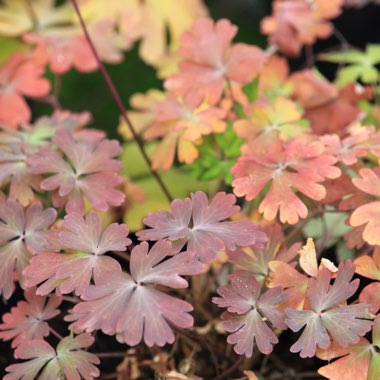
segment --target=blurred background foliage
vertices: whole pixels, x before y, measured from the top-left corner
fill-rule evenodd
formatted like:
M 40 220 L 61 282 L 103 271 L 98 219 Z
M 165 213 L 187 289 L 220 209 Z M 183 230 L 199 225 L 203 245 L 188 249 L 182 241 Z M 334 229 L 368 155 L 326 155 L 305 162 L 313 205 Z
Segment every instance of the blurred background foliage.
M 118 109 L 107 90 L 99 72 L 85 74 L 73 70 L 63 75 L 60 86 L 60 98 L 63 108 L 78 111 L 89 110 L 93 116 L 92 126 L 106 131 L 110 138 L 120 138 L 117 132 L 119 117 Z M 260 20 L 271 13 L 271 0 L 206 0 L 205 2 L 213 19 L 228 18 L 240 28 L 235 41 L 254 44 L 262 47 L 266 47 L 266 37 L 260 34 Z M 129 107 L 129 97 L 137 92 L 144 92 L 151 88 L 162 88 L 162 82 L 157 78 L 155 69 L 147 65 L 138 57 L 138 43 L 133 49 L 125 54 L 125 60 L 119 65 L 106 65 L 125 103 Z M 352 46 L 364 48 L 367 43 L 380 42 L 380 28 L 378 27 L 380 18 L 380 6 L 369 5 L 361 9 L 346 9 L 340 17 L 334 20 L 334 24 Z M 332 37 L 326 40 L 319 40 L 313 49 L 317 52 L 324 51 L 337 46 L 340 42 Z M 331 79 L 335 71 L 335 65 L 319 61 L 318 65 L 322 73 Z M 36 116 L 51 112 L 50 106 L 36 101 L 32 106 Z M 298 69 L 305 61 L 304 56 L 290 63 Z M 5 42 L 1 42 L 1 52 L 6 50 Z M 52 74 L 50 78 L 54 81 Z
M 99 72 L 83 74 L 73 70 L 63 75 L 60 81 L 59 88 L 60 100 L 63 108 L 78 112 L 88 110 L 93 114 L 92 126 L 99 129 L 105 130 L 110 138 L 121 139 L 117 132 L 119 117 L 118 109 L 107 90 Z M 235 41 L 253 44 L 263 47 L 266 45 L 266 37 L 260 34 L 260 20 L 271 13 L 271 0 L 204 0 L 213 19 L 228 18 L 240 28 Z M 114 65 L 106 65 L 128 109 L 130 96 L 137 92 L 144 92 L 151 88 L 162 88 L 162 82 L 157 77 L 155 69 L 144 63 L 138 56 L 138 43 L 133 50 L 126 52 L 124 61 L 120 64 Z M 380 29 L 377 24 L 380 19 L 380 7 L 372 5 L 359 9 L 346 8 L 342 15 L 333 21 L 337 28 L 351 45 L 358 48 L 364 48 L 366 44 L 380 42 Z M 3 38 L 0 41 L 0 63 L 8 56 L 9 52 L 20 49 L 20 43 L 13 39 Z M 337 46 L 339 43 L 334 36 L 326 40 L 319 40 L 313 47 L 315 52 L 325 51 Z M 51 107 L 47 104 L 31 101 L 33 113 L 36 117 L 51 113 Z M 335 65 L 324 62 L 318 62 L 318 66 L 322 73 L 331 79 L 335 71 Z M 302 56 L 291 62 L 291 66 L 301 68 L 306 59 Z M 54 76 L 48 73 L 49 78 L 54 82 Z
M 63 109 L 69 109 L 74 112 L 89 110 L 93 116 L 92 126 L 106 131 L 109 137 L 121 139 L 117 132 L 117 127 L 119 119 L 119 113 L 118 109 L 106 88 L 103 80 L 99 72 L 83 74 L 72 70 L 62 76 L 60 87 L 60 99 Z M 271 2 L 264 0 L 207 0 L 205 2 L 213 19 L 228 18 L 240 28 L 235 40 L 263 46 L 266 44 L 266 37 L 260 34 L 260 20 L 271 12 Z M 106 65 L 125 104 L 129 108 L 129 97 L 137 92 L 144 92 L 151 88 L 162 88 L 162 81 L 157 78 L 155 69 L 145 64 L 138 56 L 139 43 L 133 49 L 125 54 L 125 59 L 121 64 L 113 65 Z M 32 104 L 34 116 L 50 113 L 51 109 L 49 105 L 38 102 Z M 48 74 L 50 78 L 54 84 L 54 77 Z

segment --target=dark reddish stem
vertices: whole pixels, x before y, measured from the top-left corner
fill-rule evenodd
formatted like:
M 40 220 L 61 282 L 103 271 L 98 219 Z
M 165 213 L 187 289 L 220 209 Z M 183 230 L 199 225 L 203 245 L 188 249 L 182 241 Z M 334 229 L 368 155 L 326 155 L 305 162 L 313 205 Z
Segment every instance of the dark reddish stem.
M 173 199 L 169 191 L 159 175 L 156 171 L 152 169 L 151 161 L 146 152 L 142 141 L 136 131 L 128 116 L 127 112 L 124 106 L 120 96 L 108 72 L 102 62 L 101 62 L 98 54 L 90 36 L 76 0 L 71 0 L 76 12 L 87 41 L 97 62 L 100 71 L 112 96 L 120 111 L 122 116 L 130 130 L 142 154 L 144 159 L 147 163 L 152 174 L 155 178 L 168 200 L 171 202 Z
M 102 358 L 116 358 L 129 356 L 133 356 L 135 355 L 131 355 L 127 352 L 107 352 L 103 353 L 94 353 L 97 357 Z
M 228 368 L 222 373 L 218 376 L 212 379 L 215 380 L 221 380 L 227 377 L 230 378 L 230 375 L 237 370 L 240 365 L 244 359 L 244 356 L 240 356 L 235 362 L 233 365 Z

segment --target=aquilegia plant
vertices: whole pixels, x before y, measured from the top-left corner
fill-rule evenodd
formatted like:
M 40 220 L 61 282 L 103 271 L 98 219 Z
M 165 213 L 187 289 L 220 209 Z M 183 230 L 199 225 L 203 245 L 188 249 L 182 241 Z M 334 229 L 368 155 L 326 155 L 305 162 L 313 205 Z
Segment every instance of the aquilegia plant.
M 335 380 L 380 380 L 380 208 L 380 45 L 370 43 L 363 52 L 350 46 L 331 21 L 347 7 L 361 7 L 370 1 L 332 0 L 273 0 L 271 14 L 261 20 L 261 33 L 269 38 L 267 48 L 236 41 L 238 28 L 226 19 L 212 20 L 202 0 L 124 0 L 107 2 L 102 0 L 2 0 L 0 6 L 0 294 L 2 298 L 0 332 L 0 374 L 5 380 L 60 379 L 222 379 L 300 379 L 316 375 Z M 66 110 L 60 102 L 67 98 L 66 80 L 75 71 L 84 74 L 98 70 L 104 99 L 111 97 L 120 111 L 119 140 L 111 140 L 99 129 L 90 128 L 92 113 Z M 137 43 L 140 60 L 155 69 L 163 87 L 132 95 L 127 112 L 105 64 L 118 65 Z M 318 55 L 312 51 L 315 41 L 335 37 L 341 42 L 337 49 Z M 335 79 L 331 82 L 318 69 L 320 60 L 337 64 Z M 41 116 L 42 103 L 53 109 Z M 129 84 L 125 77 L 117 86 Z M 287 62 L 298 57 L 297 64 Z

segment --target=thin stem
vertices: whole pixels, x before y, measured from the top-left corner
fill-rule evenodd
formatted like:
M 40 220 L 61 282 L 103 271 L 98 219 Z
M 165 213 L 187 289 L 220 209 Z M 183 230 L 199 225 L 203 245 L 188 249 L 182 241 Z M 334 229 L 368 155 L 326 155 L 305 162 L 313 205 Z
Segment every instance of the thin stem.
M 98 67 L 112 96 L 120 111 L 122 116 L 130 130 L 139 148 L 144 159 L 148 165 L 151 173 L 157 181 L 167 199 L 168 199 L 170 203 L 173 199 L 169 191 L 159 175 L 156 171 L 152 169 L 151 161 L 145 150 L 143 143 L 136 131 L 128 116 L 126 109 L 124 106 L 120 96 L 108 72 L 103 64 L 100 60 L 99 56 L 91 38 L 89 34 L 83 18 L 76 0 L 71 0 L 76 12 L 78 17 L 86 39 L 97 62 Z
M 267 366 L 270 356 L 271 355 L 265 355 L 262 361 L 261 366 L 259 372 L 261 375 L 265 374 L 266 370 L 267 370 Z
M 61 76 L 56 74 L 55 73 L 54 79 L 54 83 L 53 94 L 58 101 L 59 98 L 60 91 L 61 87 Z
M 78 298 L 65 295 L 62 295 L 61 297 L 63 301 L 66 301 L 71 303 L 76 304 L 80 302 L 80 299 Z
M 55 97 L 55 95 L 47 95 L 47 96 L 42 98 L 38 98 L 38 100 L 42 102 L 47 103 L 52 106 L 54 110 L 61 110 L 61 106 L 59 101 L 58 98 Z
M 54 336 L 60 340 L 64 339 L 63 338 L 63 336 L 61 335 L 55 330 L 50 326 L 49 325 L 49 330 Z
M 213 380 L 221 380 L 225 378 L 231 374 L 237 369 L 244 359 L 244 356 L 240 356 L 234 363 L 233 365 L 228 368 L 222 373 L 218 376 L 212 379 Z
M 103 353 L 93 353 L 99 358 L 114 358 L 130 356 L 134 356 L 136 355 L 131 355 L 127 352 L 105 352 Z
M 304 378 L 312 378 L 321 377 L 321 375 L 315 371 L 307 371 L 303 372 L 296 373 L 297 377 Z
M 341 44 L 341 48 L 342 50 L 346 50 L 349 49 L 350 45 L 349 43 L 343 34 L 335 27 L 334 28 L 333 34 L 340 43 Z
M 38 19 L 31 0 L 25 0 L 27 10 L 29 14 L 33 25 L 33 29 L 35 29 L 37 28 L 39 23 L 38 24 Z
M 315 63 L 315 58 L 312 46 L 310 45 L 305 45 L 306 64 L 306 67 L 309 68 L 313 67 L 313 66 Z

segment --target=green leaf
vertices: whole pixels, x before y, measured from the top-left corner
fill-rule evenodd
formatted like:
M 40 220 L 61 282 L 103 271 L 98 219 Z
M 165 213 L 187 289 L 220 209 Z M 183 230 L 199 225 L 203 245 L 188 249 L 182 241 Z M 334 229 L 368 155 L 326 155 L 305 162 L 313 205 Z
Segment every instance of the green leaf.
M 345 242 L 340 242 L 337 247 L 336 254 L 339 261 L 339 262 L 342 261 L 349 259 L 354 259 L 355 254 L 354 250 L 350 249 L 346 246 Z
M 342 68 L 338 70 L 338 76 L 337 74 L 336 84 L 341 87 L 347 84 L 352 82 L 356 82 L 358 78 L 362 75 L 363 71 L 363 68 L 359 65 L 354 65 L 350 66 L 347 66 Z
M 243 105 L 239 103 L 235 103 L 235 107 L 236 113 L 238 117 L 239 118 L 243 119 L 247 117 L 246 113 L 245 113 Z
M 231 158 L 240 156 L 240 148 L 244 141 L 237 136 L 231 124 L 225 129 L 227 130 L 221 134 L 215 134 L 215 139 L 222 151 L 226 157 Z
M 23 51 L 27 49 L 29 45 L 27 45 L 16 38 L 15 38 L 0 36 L 0 64 L 1 64 L 8 60 L 11 55 L 19 51 Z
M 380 377 L 380 353 L 376 352 L 373 352 L 371 353 L 372 357 L 370 363 L 368 374 L 368 380 L 378 380 Z M 377 346 L 378 348 L 379 350 L 379 346 Z
M 333 245 L 346 233 L 351 229 L 345 224 L 345 220 L 347 217 L 347 213 L 325 213 L 322 218 L 315 218 L 310 220 L 304 228 L 304 232 L 306 236 L 311 237 L 316 241 L 317 246 L 320 238 L 325 238 L 324 232 L 327 231 L 329 240 L 324 244 L 327 248 Z
M 256 79 L 251 82 L 243 86 L 243 91 L 244 93 L 247 97 L 250 102 L 251 102 L 257 99 L 258 95 L 258 86 L 259 82 L 258 79 Z
M 359 50 L 350 49 L 350 50 L 341 51 L 339 52 L 335 52 L 325 53 L 318 55 L 319 60 L 334 63 L 357 63 L 362 62 L 364 53 Z
M 351 82 L 354 82 L 361 79 L 363 83 L 368 84 L 376 83 L 379 79 L 379 73 L 376 67 L 380 62 L 380 45 L 368 44 L 365 52 L 353 49 L 340 52 L 333 52 L 319 55 L 319 58 L 322 60 L 335 63 L 346 64 L 349 66 L 339 69 L 337 77 L 337 85 L 343 86 Z
M 365 112 L 365 117 L 360 122 L 364 125 L 375 125 L 379 122 L 378 121 L 373 111 L 374 111 L 374 105 L 370 103 L 367 101 L 358 101 L 358 106 L 361 110 Z
M 367 47 L 367 54 L 373 64 L 376 64 L 380 63 L 380 45 L 378 44 L 369 44 Z

